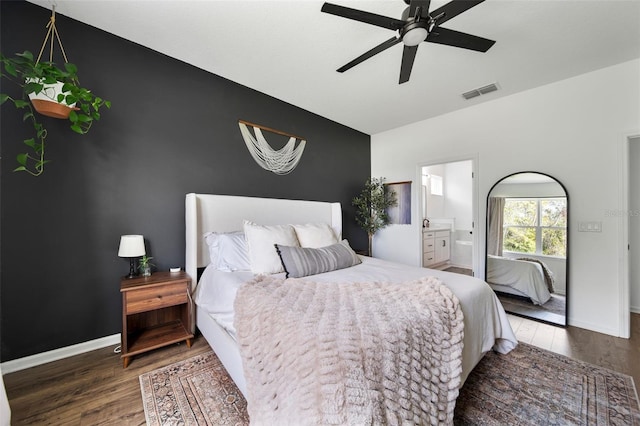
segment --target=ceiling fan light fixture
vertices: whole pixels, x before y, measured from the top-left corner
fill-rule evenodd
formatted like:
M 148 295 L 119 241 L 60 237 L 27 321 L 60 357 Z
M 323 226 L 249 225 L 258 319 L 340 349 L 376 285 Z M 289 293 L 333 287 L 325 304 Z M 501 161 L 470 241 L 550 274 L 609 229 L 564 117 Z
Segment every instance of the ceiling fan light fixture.
M 402 42 L 407 46 L 416 46 L 427 39 L 428 33 L 427 29 L 423 27 L 414 27 L 405 32 L 402 36 Z

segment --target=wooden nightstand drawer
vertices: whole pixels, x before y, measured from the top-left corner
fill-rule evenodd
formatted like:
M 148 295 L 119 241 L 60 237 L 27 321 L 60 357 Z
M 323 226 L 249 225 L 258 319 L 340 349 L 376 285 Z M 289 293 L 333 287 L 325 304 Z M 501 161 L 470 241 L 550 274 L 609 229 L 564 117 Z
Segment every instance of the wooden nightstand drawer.
M 126 312 L 129 314 L 147 311 L 189 302 L 188 300 L 186 283 L 182 283 L 170 284 L 161 286 L 145 288 L 129 291 L 126 294 Z

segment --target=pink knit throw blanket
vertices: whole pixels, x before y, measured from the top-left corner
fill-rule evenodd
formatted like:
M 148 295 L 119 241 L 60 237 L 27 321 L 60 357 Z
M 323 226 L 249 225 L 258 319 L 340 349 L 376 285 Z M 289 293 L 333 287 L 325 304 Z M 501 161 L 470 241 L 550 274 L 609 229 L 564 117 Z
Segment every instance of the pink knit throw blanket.
M 314 282 L 313 277 L 287 280 L 264 276 L 260 276 L 239 288 L 235 304 L 235 324 L 247 386 L 248 411 L 252 424 L 448 424 L 452 424 L 455 404 L 460 384 L 463 331 L 463 316 L 457 297 L 435 277 L 428 277 L 405 283 L 336 283 Z

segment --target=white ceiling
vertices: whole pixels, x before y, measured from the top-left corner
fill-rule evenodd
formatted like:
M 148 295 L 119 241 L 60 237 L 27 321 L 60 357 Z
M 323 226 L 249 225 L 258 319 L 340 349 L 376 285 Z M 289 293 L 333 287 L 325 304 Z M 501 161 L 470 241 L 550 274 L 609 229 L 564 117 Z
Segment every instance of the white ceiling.
M 640 0 L 489 0 L 446 22 L 445 27 L 496 40 L 496 44 L 486 53 L 427 43 L 420 44 L 409 83 L 398 85 L 402 45 L 396 45 L 340 75 L 336 69 L 394 35 L 392 31 L 320 12 L 323 1 L 299 0 L 278 1 L 262 0 L 233 1 L 157 0 L 30 0 L 49 9 L 55 3 L 57 12 L 150 48 L 368 134 L 373 134 L 556 81 L 640 57 Z M 354 1 L 336 0 L 331 2 L 399 19 L 406 5 L 402 0 Z M 467 101 L 463 100 L 461 93 L 495 82 L 501 90 Z M 431 10 L 447 2 L 432 0 Z M 65 28 L 59 28 L 63 41 Z

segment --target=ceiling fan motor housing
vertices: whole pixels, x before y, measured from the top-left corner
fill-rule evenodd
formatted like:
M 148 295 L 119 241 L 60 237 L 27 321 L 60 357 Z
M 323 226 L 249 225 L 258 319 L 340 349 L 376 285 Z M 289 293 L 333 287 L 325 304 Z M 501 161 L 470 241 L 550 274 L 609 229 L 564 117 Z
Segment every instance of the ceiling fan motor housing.
M 323 12 L 399 32 L 398 36 L 390 38 L 369 50 L 343 66 L 337 69 L 338 72 L 344 72 L 387 49 L 401 42 L 404 44 L 401 65 L 399 83 L 404 83 L 409 80 L 418 46 L 423 41 L 467 49 L 479 52 L 486 52 L 495 42 L 495 41 L 439 26 L 458 15 L 481 3 L 486 0 L 453 0 L 430 12 L 430 0 L 404 0 L 409 6 L 403 12 L 401 20 L 369 12 L 329 3 L 324 3 L 321 10 Z

